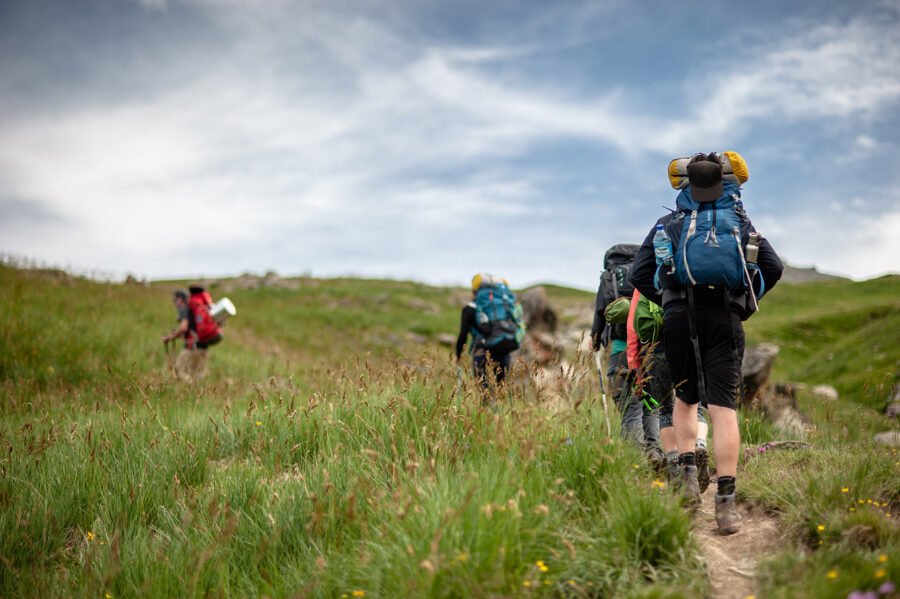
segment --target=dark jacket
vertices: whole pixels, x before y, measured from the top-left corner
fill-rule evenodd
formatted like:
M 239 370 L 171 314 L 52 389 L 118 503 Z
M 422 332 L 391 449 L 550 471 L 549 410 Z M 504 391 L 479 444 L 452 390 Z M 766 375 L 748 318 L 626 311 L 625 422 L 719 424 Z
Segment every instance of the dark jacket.
M 653 238 L 657 229 L 654 224 L 637 253 L 631 272 L 631 281 L 635 287 L 650 300 L 659 305 L 663 304 L 661 295 L 656 289 L 654 283 L 654 276 L 657 268 L 655 255 L 653 247 Z M 781 277 L 783 269 L 783 265 L 777 254 L 769 242 L 764 238 L 760 240 L 757 262 L 767 294 L 774 287 Z M 668 225 L 674 219 L 678 218 L 678 213 L 674 212 L 660 218 L 656 224 Z M 746 234 L 756 231 L 748 217 L 746 217 Z M 760 281 L 758 277 L 754 281 L 754 293 L 759 291 Z M 698 299 L 698 303 L 703 303 L 704 299 L 701 293 Z M 718 298 L 709 297 L 708 301 L 722 301 Z M 672 304 L 677 304 L 679 300 L 674 300 Z
M 473 330 L 475 326 L 475 316 L 476 310 L 474 304 L 470 303 L 465 306 L 462 310 L 460 328 L 456 344 L 456 356 L 458 360 L 461 355 L 470 334 Z

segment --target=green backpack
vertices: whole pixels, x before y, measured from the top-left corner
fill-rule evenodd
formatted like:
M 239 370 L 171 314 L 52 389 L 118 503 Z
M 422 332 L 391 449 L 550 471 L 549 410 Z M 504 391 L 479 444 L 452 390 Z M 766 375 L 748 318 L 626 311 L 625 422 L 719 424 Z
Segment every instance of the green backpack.
M 641 294 L 635 310 L 634 321 L 634 328 L 642 345 L 656 344 L 659 339 L 663 323 L 663 313 L 661 308 L 656 304 Z
M 605 320 L 610 324 L 623 324 L 627 323 L 628 315 L 630 311 L 630 298 L 622 296 L 616 299 L 607 306 L 604 312 Z

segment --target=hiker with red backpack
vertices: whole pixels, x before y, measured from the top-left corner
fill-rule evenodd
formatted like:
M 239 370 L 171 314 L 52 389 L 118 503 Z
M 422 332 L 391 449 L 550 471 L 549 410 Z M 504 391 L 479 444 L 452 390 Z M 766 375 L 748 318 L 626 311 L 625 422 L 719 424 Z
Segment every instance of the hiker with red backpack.
M 642 295 L 636 288 L 632 297 L 627 324 L 627 345 L 626 354 L 629 368 L 635 379 L 635 391 L 646 404 L 658 405 L 659 438 L 665 457 L 665 470 L 670 485 L 676 487 L 680 485 L 678 461 L 679 453 L 677 448 L 673 417 L 675 390 L 661 339 L 663 320 L 662 309 Z M 708 425 L 703 413 L 705 409 L 700 407 L 697 412 L 698 430 L 695 446 L 700 492 L 706 492 L 710 482 L 707 446 Z
M 461 314 L 461 323 L 456 345 L 456 361 L 460 361 L 463 349 L 471 336 L 470 350 L 472 357 L 473 373 L 484 389 L 484 404 L 490 403 L 490 389 L 503 383 L 510 366 L 511 354 L 520 347 L 525 332 L 522 309 L 511 289 L 507 280 L 490 275 L 476 274 L 471 281 L 473 300 L 464 307 Z
M 185 340 L 183 349 L 176 360 L 174 368 L 179 376 L 189 379 L 202 377 L 205 372 L 207 356 L 207 348 L 220 342 L 223 336 L 221 327 L 210 312 L 213 304 L 210 294 L 201 286 L 191 286 L 188 293 L 182 290 L 174 291 L 173 302 L 178 313 L 178 325 L 163 339 L 165 344 L 181 337 Z
M 678 192 L 675 211 L 659 219 L 638 250 L 630 278 L 636 288 L 663 309 L 662 341 L 677 393 L 674 410 L 674 424 L 685 499 L 694 507 L 701 501 L 694 443 L 697 436 L 697 405 L 707 405 L 713 428 L 713 445 L 717 471 L 716 520 L 720 534 L 732 534 L 740 530 L 741 518 L 735 507 L 736 473 L 740 442 L 736 408 L 739 392 L 744 343 L 743 322 L 759 309 L 758 300 L 780 280 L 783 266 L 772 246 L 756 232 L 743 206 L 740 187 L 750 176 L 745 161 L 737 152 L 696 154 L 691 158 L 671 161 L 668 171 L 670 182 Z

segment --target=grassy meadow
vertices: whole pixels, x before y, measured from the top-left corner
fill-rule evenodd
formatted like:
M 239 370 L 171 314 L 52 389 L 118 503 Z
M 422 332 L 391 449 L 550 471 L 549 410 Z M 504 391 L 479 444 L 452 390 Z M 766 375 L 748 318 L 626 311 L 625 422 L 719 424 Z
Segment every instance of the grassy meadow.
M 439 333 L 456 333 L 465 290 L 391 281 L 348 279 L 299 279 L 295 289 L 266 288 L 228 292 L 239 309 L 223 343 L 211 350 L 209 377 L 196 384 L 177 382 L 168 371 L 160 336 L 175 323 L 170 296 L 175 284 L 130 285 L 97 283 L 53 271 L 0 269 L 0 597 L 262 596 L 277 597 L 701 597 L 709 593 L 705 565 L 691 531 L 691 520 L 631 447 L 607 435 L 590 356 L 572 357 L 580 376 L 568 389 L 565 405 L 549 404 L 526 382 L 515 384 L 496 410 L 485 409 L 466 369 L 460 377 L 449 348 L 438 343 Z M 781 346 L 775 379 L 834 385 L 842 394 L 838 402 L 824 402 L 801 392 L 800 405 L 810 420 L 809 449 L 751 454 L 738 474 L 739 495 L 780 517 L 786 535 L 782 553 L 764 556 L 760 597 L 845 597 L 853 590 L 873 590 L 889 580 L 900 586 L 900 454 L 871 444 L 873 433 L 899 428 L 880 414 L 900 374 L 900 276 L 864 282 L 778 286 L 747 326 L 750 342 L 771 341 Z M 745 443 L 756 446 L 779 437 L 759 414 L 744 412 L 742 426 Z M 590 293 L 548 286 L 549 296 L 561 312 L 593 301 Z

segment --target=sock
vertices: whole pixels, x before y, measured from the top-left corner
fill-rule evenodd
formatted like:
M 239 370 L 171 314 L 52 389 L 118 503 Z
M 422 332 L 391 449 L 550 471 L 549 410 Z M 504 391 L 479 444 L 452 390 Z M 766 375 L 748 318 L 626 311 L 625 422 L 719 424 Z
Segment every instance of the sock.
M 720 476 L 717 481 L 718 487 L 717 493 L 721 496 L 730 495 L 735 492 L 736 482 L 736 478 L 731 476 Z
M 679 459 L 679 463 L 684 466 L 696 466 L 696 458 L 694 452 L 687 452 L 680 454 Z
M 696 441 L 696 447 L 698 450 L 701 449 L 706 450 L 707 448 L 707 444 L 706 439 L 701 438 L 697 438 Z
M 672 464 L 678 464 L 678 454 L 677 450 L 673 450 L 666 453 L 666 459 L 667 463 Z

